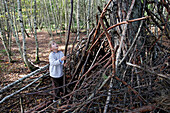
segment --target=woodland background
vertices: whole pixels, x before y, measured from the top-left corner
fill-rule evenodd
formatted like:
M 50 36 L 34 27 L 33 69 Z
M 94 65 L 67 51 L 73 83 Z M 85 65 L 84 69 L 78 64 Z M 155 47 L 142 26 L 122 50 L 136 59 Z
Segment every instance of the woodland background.
M 152 112 L 167 112 L 170 110 L 169 89 L 170 84 L 169 69 L 169 20 L 169 0 L 73 0 L 0 0 L 0 38 L 1 36 L 0 46 L 0 96 L 1 112 L 57 112 L 61 111 L 70 112 L 144 112 L 154 111 Z M 70 84 L 66 89 L 69 93 L 63 96 L 62 101 L 62 106 L 56 108 L 52 107 L 52 103 L 51 82 L 48 75 L 48 60 L 49 51 L 48 44 L 50 40 L 55 40 L 59 44 L 60 48 L 64 53 L 69 55 L 67 60 L 68 64 L 65 73 L 66 83 Z M 40 69 L 34 76 L 30 76 L 20 82 L 10 86 L 9 85 L 37 70 Z M 18 90 L 40 77 L 37 81 L 21 91 Z M 17 93 L 9 97 L 8 96 L 16 92 Z M 41 69 L 44 66 L 45 70 Z

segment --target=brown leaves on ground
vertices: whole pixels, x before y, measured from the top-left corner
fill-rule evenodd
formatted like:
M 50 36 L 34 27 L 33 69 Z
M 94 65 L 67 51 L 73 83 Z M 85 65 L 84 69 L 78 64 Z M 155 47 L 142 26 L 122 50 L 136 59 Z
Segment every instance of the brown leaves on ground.
M 10 81 L 14 81 L 20 78 L 29 73 L 28 69 L 24 64 L 24 63 L 21 58 L 18 47 L 15 41 L 15 39 L 13 36 L 12 40 L 12 44 L 11 48 L 12 56 L 13 63 L 9 63 L 8 60 L 5 50 L 2 44 L 2 41 L 0 41 L 0 81 L 1 87 L 8 83 Z M 39 54 L 40 62 L 37 64 L 35 64 L 41 67 L 49 63 L 48 60 L 49 51 L 48 44 L 51 39 L 52 41 L 52 36 L 51 38 L 47 31 L 42 31 L 37 33 L 38 40 L 39 46 Z M 35 39 L 31 33 L 29 33 L 30 37 L 26 37 L 26 41 L 27 53 L 28 59 L 35 63 L 36 48 Z M 59 48 L 63 51 L 65 47 L 65 33 L 61 33 L 61 36 L 60 33 L 57 34 L 53 32 L 53 37 L 55 41 L 59 44 Z M 69 44 L 72 44 L 76 36 L 76 33 L 72 33 L 70 36 L 70 39 Z M 21 48 L 22 46 L 22 36 L 21 33 L 19 38 L 21 43 Z M 62 43 L 59 41 L 62 40 Z M 82 33 L 81 35 L 83 35 Z M 21 75 L 23 76 L 20 76 Z

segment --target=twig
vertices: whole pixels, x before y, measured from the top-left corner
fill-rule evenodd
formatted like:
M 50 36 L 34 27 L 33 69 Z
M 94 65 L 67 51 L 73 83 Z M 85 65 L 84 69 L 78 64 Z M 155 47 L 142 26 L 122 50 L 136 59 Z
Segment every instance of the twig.
M 20 101 L 21 113 L 24 113 L 23 102 L 22 96 L 21 98 L 20 96 Z

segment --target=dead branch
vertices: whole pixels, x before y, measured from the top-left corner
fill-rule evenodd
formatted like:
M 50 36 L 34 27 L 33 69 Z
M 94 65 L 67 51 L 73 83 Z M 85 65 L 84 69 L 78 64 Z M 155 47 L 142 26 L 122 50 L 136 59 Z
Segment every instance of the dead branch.
M 48 68 L 49 65 L 47 65 L 43 67 L 34 71 L 35 72 L 30 73 L 22 78 L 10 84 L 9 84 L 1 89 L 0 92 L 1 95 L 5 90 L 6 92 L 6 88 L 7 89 L 20 82 L 21 82 L 27 78 L 31 76 L 35 75 L 39 72 L 44 70 Z
M 159 74 L 153 71 L 151 71 L 148 69 L 146 69 L 142 67 L 135 64 L 132 64 L 128 62 L 126 64 L 130 66 L 136 67 L 143 70 L 144 71 L 145 71 L 154 75 L 156 75 L 160 77 L 162 77 L 166 79 L 169 79 L 170 81 L 170 75 L 169 74 L 167 75 Z
M 30 86 L 37 81 L 43 77 L 48 75 L 50 73 L 47 73 L 43 75 L 38 78 L 37 78 L 32 82 L 19 90 L 3 98 L 0 102 L 0 105 L 2 103 L 7 99 L 15 95 L 16 94 L 17 94 Z

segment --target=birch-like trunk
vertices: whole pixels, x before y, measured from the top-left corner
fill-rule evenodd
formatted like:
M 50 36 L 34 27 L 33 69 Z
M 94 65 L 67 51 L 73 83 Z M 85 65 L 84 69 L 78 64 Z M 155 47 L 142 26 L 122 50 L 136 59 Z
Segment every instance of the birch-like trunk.
M 34 35 L 36 46 L 36 61 L 39 61 L 39 48 L 37 34 L 37 22 L 36 17 L 37 13 L 36 15 L 36 8 L 37 10 L 36 5 L 36 0 L 34 0 Z
M 53 36 L 51 27 L 51 23 L 48 9 L 47 5 L 46 0 L 44 0 L 44 3 L 42 4 L 45 4 L 45 8 L 46 12 L 47 15 L 44 15 L 44 17 L 47 23 L 46 26 L 48 29 L 49 33 L 53 40 Z M 48 24 L 48 25 L 47 26 L 47 24 Z
M 31 18 L 32 14 L 30 15 L 28 10 L 29 8 L 26 3 L 25 4 L 26 12 L 28 24 L 30 28 L 30 32 L 31 32 L 33 36 L 33 29 L 31 21 L 32 16 Z M 25 0 L 23 1 L 25 2 Z M 32 8 L 31 7 L 31 9 L 32 9 Z
M 0 31 L 2 43 L 6 52 L 6 53 L 8 57 L 9 62 L 11 63 L 12 61 L 11 56 L 9 52 L 9 50 L 6 43 L 5 39 L 5 35 L 4 30 L 1 24 L 2 22 L 0 18 Z M 1 17 L 1 13 L 0 15 Z
M 53 9 L 51 0 L 49 0 L 51 12 L 52 12 L 53 22 L 54 22 L 56 34 L 57 34 L 57 27 L 56 16 L 54 12 L 54 7 Z
M 10 21 L 11 26 L 13 35 L 15 38 L 17 46 L 18 46 L 21 57 L 23 60 L 23 54 L 19 40 L 19 37 L 17 32 L 16 33 L 15 30 L 17 31 L 16 18 L 15 17 L 15 13 L 14 6 L 13 8 L 14 12 L 13 19 L 14 17 L 14 25 L 13 22 L 12 18 L 9 12 L 6 0 L 4 0 L 4 6 L 5 6 L 7 11 L 8 17 Z M 11 5 L 15 6 L 13 5 L 15 4 L 13 4 Z M 14 0 L 13 1 L 13 3 L 14 3 Z M 15 26 L 15 27 L 14 28 L 14 26 Z
M 87 30 L 87 21 L 85 20 L 87 20 L 86 7 L 86 0 L 83 0 L 83 10 L 84 8 L 83 13 L 83 20 L 84 18 L 83 23 L 85 26 L 86 32 Z
M 33 66 L 29 63 L 31 62 L 28 62 L 26 50 L 26 43 L 24 29 L 23 21 L 22 12 L 21 4 L 20 0 L 17 0 L 18 6 L 18 10 L 20 22 L 21 31 L 23 40 L 23 56 L 24 62 L 28 68 L 28 69 L 32 71 L 33 70 Z
M 91 4 L 91 0 L 88 0 L 88 7 L 87 20 L 87 37 L 89 35 L 89 31 L 90 23 L 90 14 Z
M 67 34 L 68 22 L 68 7 L 67 3 L 68 5 L 68 0 L 65 0 L 65 40 L 67 40 Z
M 79 26 L 80 23 L 79 24 L 80 19 L 80 0 L 77 0 L 77 40 L 79 40 L 80 27 L 80 24 Z
M 58 6 L 59 2 L 58 4 L 58 0 L 56 0 L 56 3 L 54 1 L 54 0 L 53 1 L 53 4 L 56 4 L 55 6 L 57 7 L 54 7 L 54 12 L 57 12 L 57 14 L 56 18 L 58 23 L 57 22 L 60 32 L 60 43 L 62 43 L 61 28 L 62 30 L 62 21 L 61 17 L 62 19 L 60 12 L 61 14 L 61 10 Z M 62 7 L 62 6 L 61 5 L 61 7 Z M 56 33 L 57 33 L 57 32 L 56 31 Z

